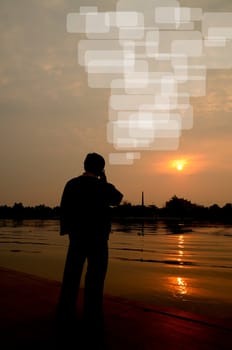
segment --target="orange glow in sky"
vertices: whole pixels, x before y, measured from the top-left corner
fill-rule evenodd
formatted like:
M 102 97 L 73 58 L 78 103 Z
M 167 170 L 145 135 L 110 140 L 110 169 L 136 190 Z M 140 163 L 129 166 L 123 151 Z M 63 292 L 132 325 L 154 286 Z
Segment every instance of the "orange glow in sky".
M 203 171 L 203 170 L 211 165 L 210 164 L 202 155 L 182 155 L 175 158 L 167 159 L 167 158 L 159 162 L 154 163 L 154 166 L 153 171 L 161 173 L 172 174 L 181 174 L 186 175 L 199 173 Z

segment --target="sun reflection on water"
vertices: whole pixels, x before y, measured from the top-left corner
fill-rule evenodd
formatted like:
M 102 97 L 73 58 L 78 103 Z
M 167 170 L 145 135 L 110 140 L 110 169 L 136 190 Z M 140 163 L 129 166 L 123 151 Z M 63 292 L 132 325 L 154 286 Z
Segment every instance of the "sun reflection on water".
M 178 257 L 177 259 L 180 265 L 182 265 L 183 264 L 182 259 L 184 256 L 184 236 L 182 235 L 181 234 L 178 238 Z
M 182 296 L 187 294 L 187 284 L 185 280 L 181 277 L 178 277 L 176 278 L 177 282 L 178 290 L 178 294 L 182 295 Z
M 169 278 L 168 276 L 167 287 L 170 292 L 175 299 L 180 299 L 183 301 L 187 300 L 187 295 L 188 297 L 190 293 L 190 289 L 186 278 L 178 276 L 170 276 Z
M 179 298 L 183 300 L 184 301 L 186 296 L 189 294 L 189 287 L 187 281 L 187 279 L 182 276 L 178 275 L 176 276 L 172 276 L 168 277 L 168 286 L 167 286 L 170 291 L 175 298 Z M 185 241 L 184 243 L 185 238 L 183 234 L 178 236 L 177 247 L 177 256 L 176 258 L 178 262 L 178 269 L 182 269 L 184 264 L 184 259 L 185 251 L 184 253 L 185 245 Z
M 177 296 L 183 296 L 187 294 L 187 284 L 183 277 L 174 277 L 174 294 Z M 181 234 L 178 238 L 178 260 L 180 264 L 181 265 L 183 264 L 182 260 L 184 256 L 184 236 L 182 235 Z M 183 266 L 179 266 L 181 267 Z

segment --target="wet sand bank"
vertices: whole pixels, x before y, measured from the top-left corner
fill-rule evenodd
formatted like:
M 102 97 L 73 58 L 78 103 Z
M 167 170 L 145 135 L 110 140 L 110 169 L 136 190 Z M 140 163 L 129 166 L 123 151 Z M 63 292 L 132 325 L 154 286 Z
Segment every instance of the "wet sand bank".
M 148 350 L 152 349 L 160 350 L 179 349 L 193 350 L 232 349 L 232 323 L 225 323 L 220 320 L 209 318 L 177 310 L 152 306 L 148 304 L 105 295 L 104 305 L 105 311 L 105 340 L 106 348 L 110 350 L 119 350 L 129 349 Z M 14 347 L 28 349 L 54 349 L 58 346 L 54 329 L 55 311 L 60 286 L 59 282 L 37 277 L 32 275 L 3 268 L 0 268 L 0 345 L 5 349 Z M 85 349 L 84 345 L 79 340 L 77 331 L 76 344 L 65 348 Z M 78 311 L 81 315 L 82 295 L 79 296 Z M 81 323 L 81 319 L 76 322 Z

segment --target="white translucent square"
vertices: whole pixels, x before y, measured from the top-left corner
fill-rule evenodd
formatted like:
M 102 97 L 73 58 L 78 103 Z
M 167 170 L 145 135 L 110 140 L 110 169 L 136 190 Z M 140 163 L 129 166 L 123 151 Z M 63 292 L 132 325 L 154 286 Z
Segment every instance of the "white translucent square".
M 188 79 L 188 71 L 187 66 L 185 67 L 174 67 L 174 72 L 175 78 L 178 83 L 179 85 L 179 83 L 186 82 Z
M 138 91 L 142 91 L 142 89 L 146 89 L 148 85 L 148 79 L 147 79 L 144 77 L 138 77 L 139 72 L 138 74 L 137 72 L 137 78 L 133 77 L 134 78 L 128 78 L 128 77 L 124 80 L 125 86 L 125 91 L 129 94 L 135 94 L 137 90 Z
M 115 50 L 90 50 L 85 52 L 85 64 L 86 66 L 90 64 L 92 62 L 96 62 L 96 65 L 102 66 L 117 67 L 126 66 L 126 64 L 133 66 L 133 60 L 125 60 L 124 56 L 123 51 Z
M 122 93 L 122 89 L 124 93 L 125 87 L 125 80 L 123 79 L 112 79 L 110 86 L 111 90 L 111 94 L 114 95 L 114 94 L 118 94 Z M 121 90 L 120 91 L 120 92 L 117 91 Z
M 142 27 L 134 27 L 136 28 L 130 27 L 120 27 L 119 30 L 119 40 L 134 40 L 143 39 L 144 37 L 144 28 Z
M 183 109 L 187 109 L 189 107 L 190 101 L 190 94 L 187 92 L 185 92 L 181 91 L 181 86 L 185 84 L 180 84 L 178 87 L 178 91 L 177 93 L 172 95 L 171 97 L 176 99 L 173 101 L 177 102 L 175 103 L 177 111 L 178 110 Z M 170 112 L 173 116 L 173 112 L 170 111 Z
M 107 74 L 112 73 L 123 73 L 127 67 L 129 67 L 133 66 L 134 62 L 131 60 L 126 60 L 125 61 L 124 56 L 122 51 L 106 50 L 101 50 L 97 51 L 87 51 L 85 54 L 85 63 L 86 69 L 88 73 L 103 73 Z
M 129 122 L 130 121 L 109 121 L 107 125 L 107 135 L 108 141 L 112 143 L 116 143 L 120 137 L 122 139 L 128 138 Z
M 133 164 L 135 159 L 140 159 L 140 153 L 138 152 L 127 152 L 125 153 L 110 153 L 109 156 L 109 163 L 113 165 L 131 165 Z
M 154 57 L 154 54 L 157 54 L 159 49 L 159 30 L 152 30 L 154 31 L 149 31 L 146 33 L 145 44 L 146 49 L 146 53 L 148 57 Z
M 178 22 L 178 20 L 181 22 L 187 22 L 191 21 L 192 17 L 191 19 L 191 9 L 187 7 L 179 7 L 181 8 L 176 8 L 175 11 L 175 18 Z
M 141 158 L 141 154 L 138 152 L 127 152 L 126 155 L 127 159 L 134 159 L 132 160 L 136 159 L 140 159 Z
M 121 27 L 134 27 L 138 25 L 139 23 L 139 14 L 136 12 L 118 12 L 117 10 L 116 15 L 116 21 L 115 21 L 116 26 Z M 141 22 L 140 25 L 142 24 Z
M 130 127 L 129 130 L 129 136 L 138 139 L 145 139 L 150 142 L 154 137 L 154 126 L 149 126 L 151 123 L 148 121 L 139 121 L 138 123 L 132 122 Z
M 113 142 L 115 149 L 120 150 L 129 150 L 133 149 L 138 150 L 148 150 L 150 149 L 151 141 L 147 139 L 143 139 L 135 138 L 130 137 L 129 134 L 126 136 L 122 136 L 118 135 L 116 138 L 116 136 L 118 133 L 116 128 L 114 128 L 115 137 L 115 141 Z M 128 133 L 130 131 L 127 129 L 124 131 Z
M 211 28 L 221 28 L 230 28 L 232 24 L 232 12 L 222 13 L 224 12 L 214 12 L 210 13 L 204 13 L 202 21 L 202 32 L 204 36 L 204 37 L 208 38 L 209 36 L 209 32 Z M 230 38 L 230 34 L 228 32 L 229 36 Z
M 198 78 L 197 80 L 192 79 L 189 77 L 188 76 L 188 81 L 184 82 L 183 83 L 179 85 L 179 89 L 178 89 L 180 93 L 187 93 L 192 97 L 196 97 L 205 96 L 206 94 L 206 79 L 202 78 Z
M 188 60 L 186 55 L 183 55 L 183 57 L 172 57 L 171 62 L 171 66 L 172 64 L 175 80 L 178 82 L 182 82 L 187 80 L 188 74 Z
M 209 38 L 213 38 L 232 39 L 232 26 L 228 27 L 228 26 L 224 27 L 210 27 L 208 30 L 208 36 Z
M 86 52 L 90 51 L 92 52 L 97 51 L 95 52 L 104 51 L 110 51 L 123 52 L 122 48 L 117 40 L 80 40 L 78 44 L 78 61 L 80 65 L 85 65 L 86 63 Z
M 169 29 L 164 31 L 160 31 L 160 43 L 159 48 L 160 52 L 169 55 L 169 59 L 172 59 L 174 57 L 184 57 L 192 55 L 195 57 L 199 57 L 202 53 L 202 33 L 199 31 L 175 30 L 170 31 Z
M 160 111 L 151 111 L 147 112 L 143 107 L 142 105 L 139 112 L 139 115 L 143 116 L 145 114 L 152 116 L 151 119 L 152 117 L 153 122 L 164 122 L 170 120 L 171 116 L 172 115 L 173 115 L 170 111 L 166 112 Z
M 153 104 L 154 106 L 155 101 L 155 97 L 152 95 L 111 95 L 110 98 L 109 104 L 112 109 L 119 110 L 125 110 L 123 111 L 132 110 L 138 110 L 142 104 Z
M 66 24 L 66 29 L 68 33 L 85 33 L 86 31 L 85 24 L 86 26 L 86 16 L 78 13 L 70 13 L 67 15 Z
M 109 156 L 109 164 L 116 165 L 132 165 L 133 163 L 133 159 L 127 159 L 127 158 L 125 153 L 110 153 Z
M 155 10 L 155 23 L 176 23 L 175 15 L 176 11 L 179 8 L 175 7 L 156 7 Z
M 149 72 L 147 71 L 143 72 L 133 72 L 125 73 L 124 76 L 125 85 L 125 89 L 132 89 L 143 88 L 147 87 L 149 79 Z
M 191 79 L 196 80 L 205 80 L 206 78 L 206 66 L 204 65 L 192 65 L 192 64 L 188 66 L 188 79 L 191 80 Z
M 165 76 L 161 78 L 161 95 L 168 95 L 173 94 L 177 92 L 177 82 L 174 76 Z
M 145 140 L 133 138 L 129 138 L 129 137 L 127 138 L 119 138 L 116 143 L 114 143 L 115 148 L 121 150 L 128 150 L 132 149 L 139 150 L 148 150 L 152 147 L 150 147 L 150 142 L 149 140 Z
M 115 81 L 117 77 L 118 77 L 120 73 L 116 72 L 112 73 L 105 73 L 107 72 L 101 73 L 103 72 L 97 73 L 92 73 L 92 72 L 88 74 L 88 86 L 91 88 L 111 88 L 112 81 Z M 88 72 L 88 69 L 87 70 Z
M 155 127 L 155 137 L 162 138 L 179 138 L 180 136 L 181 130 L 180 121 L 174 120 L 167 120 L 169 121 L 161 122 L 156 122 Z
M 114 143 L 117 143 L 123 140 L 125 140 L 122 142 L 131 142 L 128 140 L 132 140 L 132 139 L 129 135 L 129 122 L 125 121 L 115 121 L 117 122 L 113 122 L 113 137 Z M 125 141 L 126 140 L 128 141 Z
M 107 126 L 107 137 L 109 142 L 114 144 L 114 147 L 117 149 L 149 149 L 151 143 L 151 139 L 148 139 L 144 137 L 131 137 L 130 134 L 130 126 L 129 121 L 125 120 L 126 121 L 119 120 L 117 121 L 113 121 L 108 123 Z
M 129 121 L 129 134 L 131 137 L 149 139 L 153 139 L 154 135 L 154 122 L 152 113 L 142 112 L 138 113 L 131 114 Z
M 179 84 L 186 82 L 191 84 L 191 82 L 195 82 L 196 81 L 201 82 L 206 80 L 206 66 L 204 65 L 196 65 L 188 64 L 182 71 L 181 67 L 180 69 L 176 68 L 174 70 L 176 79 L 178 80 Z
M 225 47 L 227 43 L 226 38 L 216 37 L 218 38 L 211 37 L 204 40 L 204 46 L 207 47 Z
M 212 69 L 231 69 L 232 67 L 232 58 L 231 60 L 232 54 L 232 41 L 229 41 L 223 48 L 223 46 L 218 49 L 217 47 L 209 46 L 205 47 L 204 50 L 205 63 L 207 68 Z
M 182 54 L 186 55 L 190 57 L 198 57 L 202 55 L 203 43 L 203 41 L 201 40 L 174 40 L 171 45 L 171 52 L 174 54 Z
M 191 14 L 191 20 L 195 21 L 199 21 L 202 20 L 203 16 L 203 12 L 202 8 L 190 8 Z
M 86 33 L 105 33 L 109 32 L 109 26 L 106 25 L 106 15 L 108 14 L 102 13 L 90 13 L 86 14 Z
M 155 108 L 158 110 L 171 110 L 176 109 L 177 105 L 177 98 L 175 94 L 175 96 L 161 95 L 156 95 L 155 98 Z

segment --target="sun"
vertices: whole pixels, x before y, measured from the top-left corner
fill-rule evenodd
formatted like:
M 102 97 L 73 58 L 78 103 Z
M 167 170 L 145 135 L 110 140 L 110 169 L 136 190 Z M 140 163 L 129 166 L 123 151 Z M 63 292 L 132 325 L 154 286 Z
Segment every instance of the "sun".
M 179 171 L 182 171 L 184 167 L 185 166 L 181 163 L 179 163 L 176 165 L 176 169 Z
M 181 172 L 185 169 L 187 165 L 187 161 L 184 159 L 181 159 L 177 160 L 173 160 L 172 165 L 173 168 L 180 172 Z
M 210 165 L 210 162 L 208 161 L 200 154 L 195 155 L 195 154 L 179 154 L 177 155 L 166 158 L 166 156 L 162 161 L 153 163 L 155 164 L 155 171 L 160 173 L 167 174 L 171 174 L 181 178 L 185 177 L 185 175 L 190 175 L 195 174 L 200 172 L 205 168 Z

